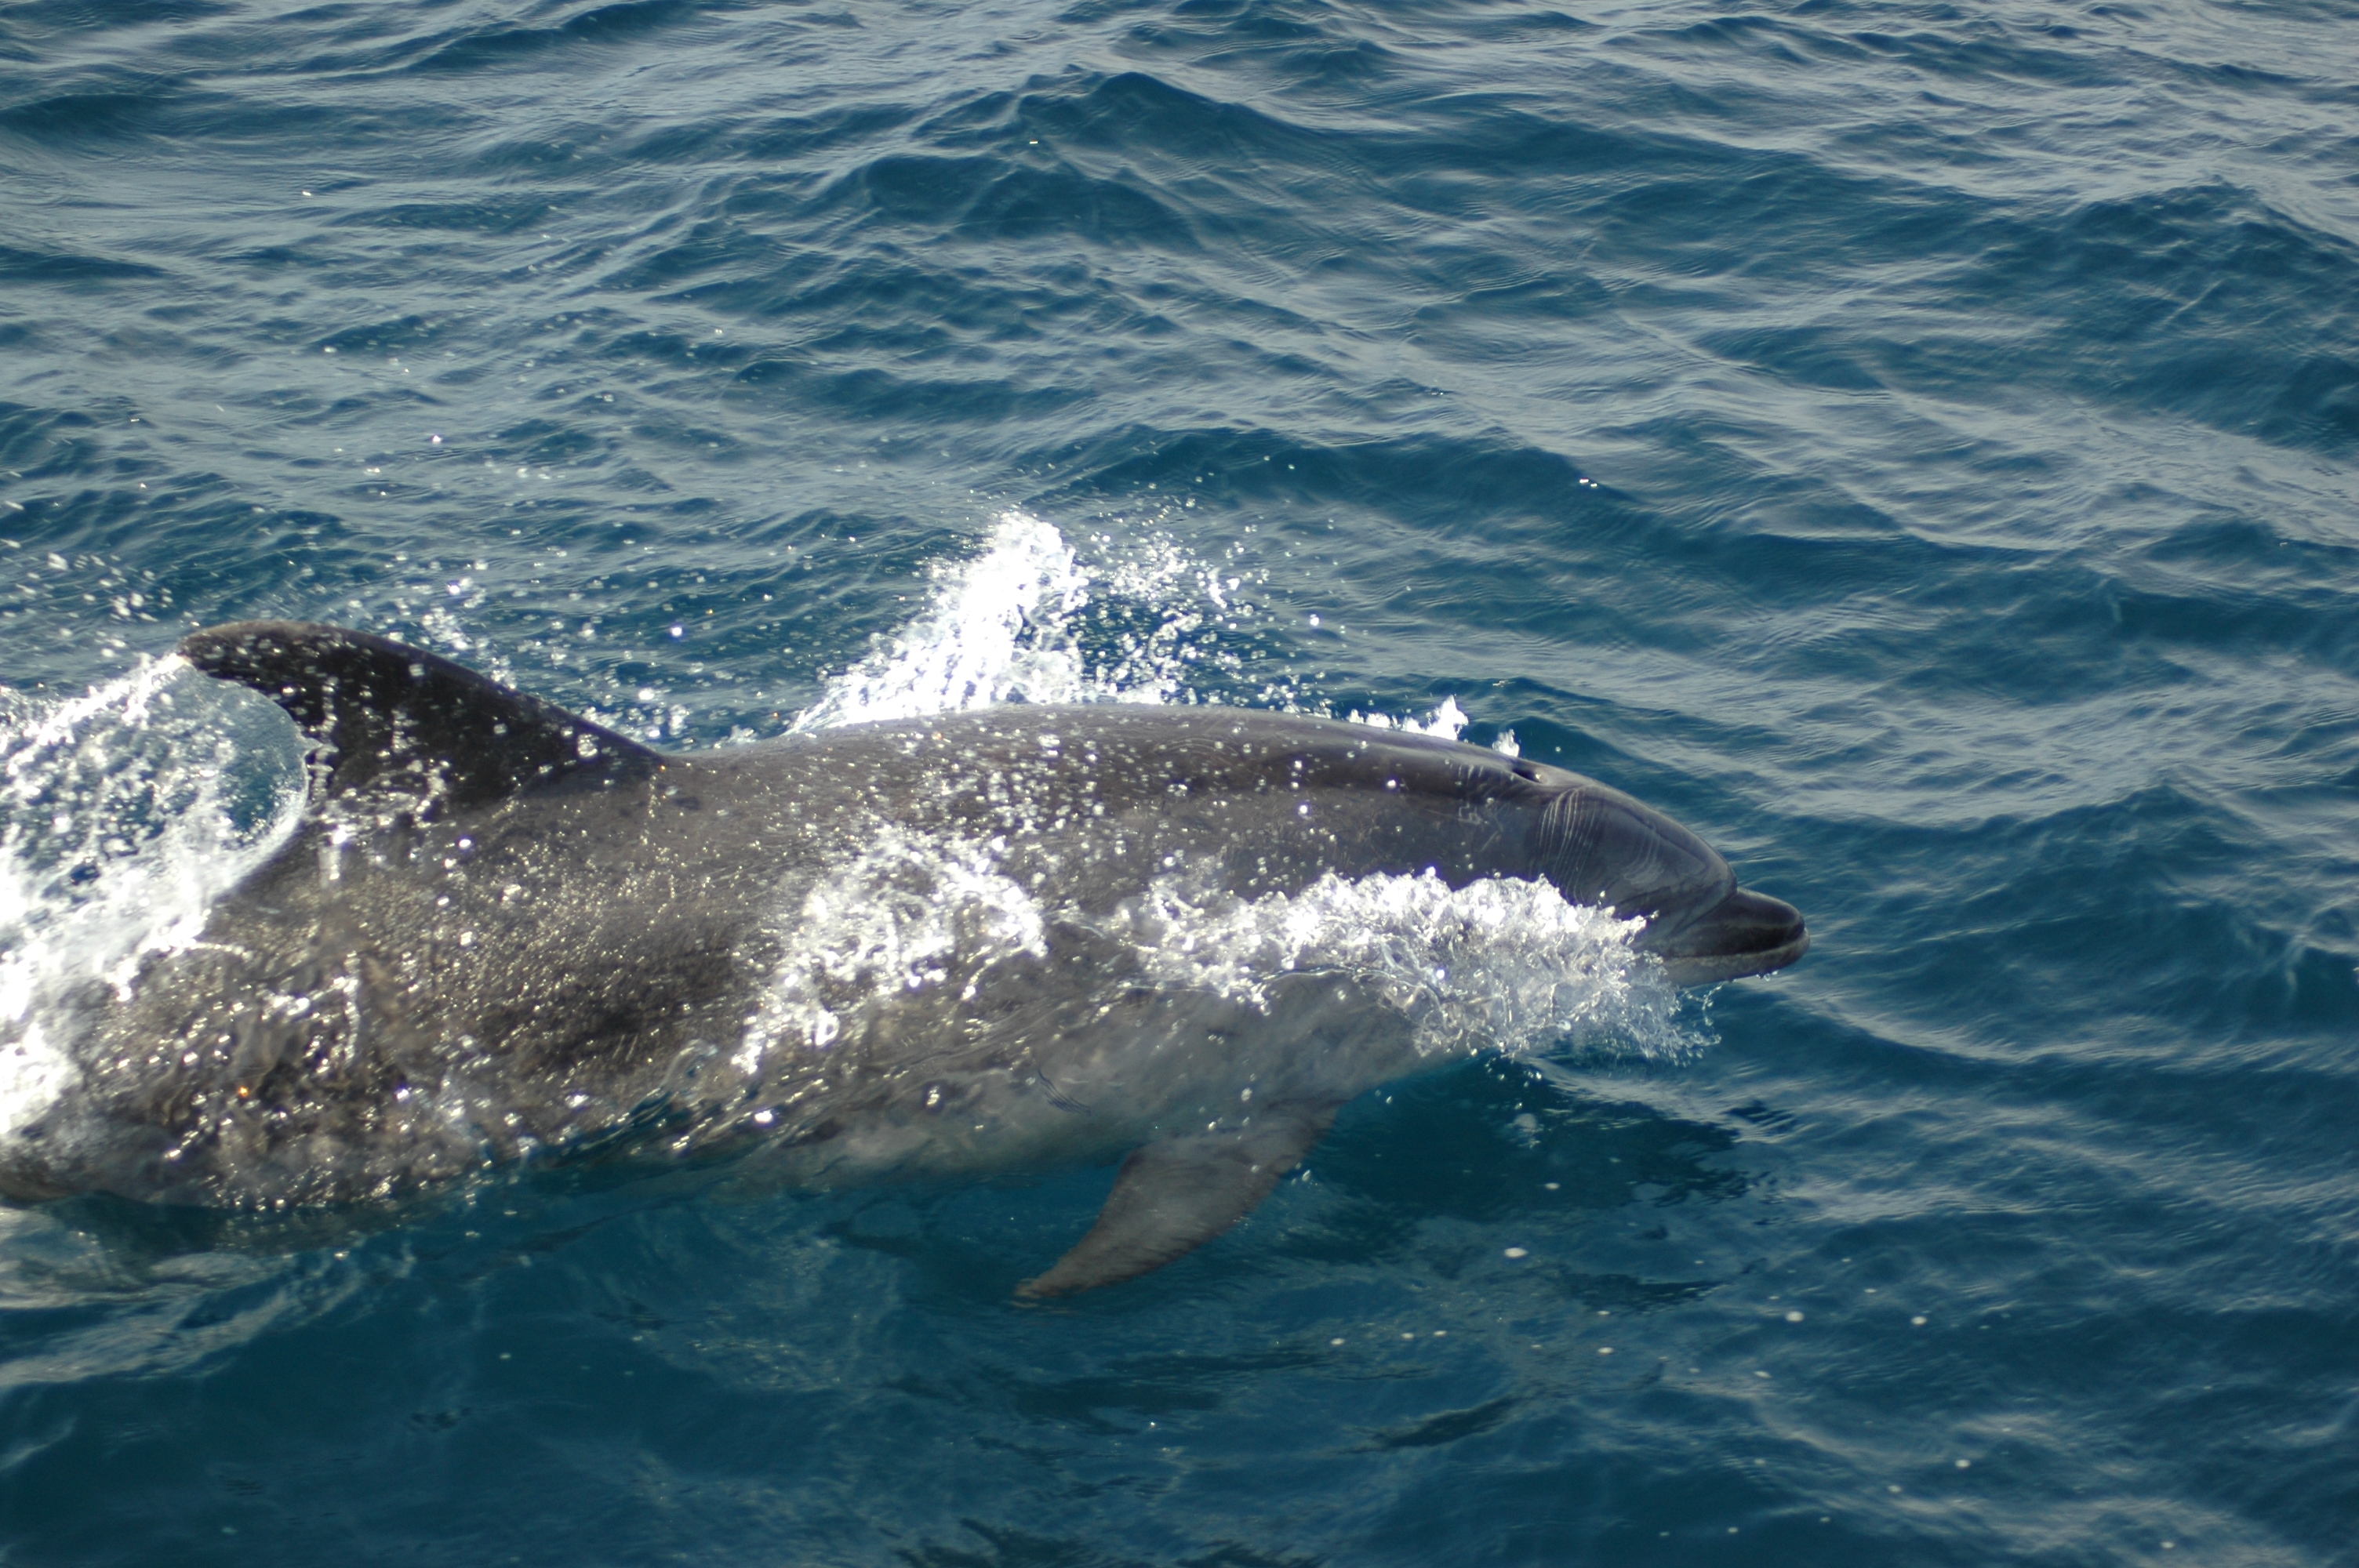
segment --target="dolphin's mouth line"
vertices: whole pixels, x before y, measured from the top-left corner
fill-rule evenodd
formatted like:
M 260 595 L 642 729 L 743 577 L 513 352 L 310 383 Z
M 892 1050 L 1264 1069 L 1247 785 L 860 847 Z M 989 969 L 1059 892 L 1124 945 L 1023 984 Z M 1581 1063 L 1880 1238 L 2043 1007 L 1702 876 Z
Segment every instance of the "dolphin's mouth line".
M 1653 927 L 1640 937 L 1636 946 L 1661 958 L 1674 984 L 1701 984 L 1766 973 L 1795 963 L 1808 949 L 1810 938 L 1799 912 L 1782 901 L 1737 887 L 1703 912 L 1664 932 L 1657 942 Z
M 1669 984 L 1680 988 L 1697 988 L 1767 974 L 1789 966 L 1804 956 L 1811 943 L 1807 933 L 1777 947 L 1752 953 L 1661 957 L 1664 976 Z

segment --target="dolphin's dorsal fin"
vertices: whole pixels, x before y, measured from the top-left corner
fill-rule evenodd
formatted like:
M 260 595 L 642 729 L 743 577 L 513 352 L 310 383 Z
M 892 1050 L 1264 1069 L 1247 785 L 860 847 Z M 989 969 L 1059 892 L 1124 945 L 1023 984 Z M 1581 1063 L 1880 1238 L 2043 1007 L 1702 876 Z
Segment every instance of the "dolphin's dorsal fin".
M 1055 1296 L 1121 1282 L 1161 1267 L 1225 1232 L 1253 1210 L 1323 1136 L 1339 1108 L 1332 1103 L 1273 1105 L 1242 1129 L 1159 1139 L 1131 1152 L 1121 1168 L 1116 1183 L 1091 1231 L 1046 1272 L 1017 1286 L 1017 1294 L 1032 1297 Z
M 248 622 L 201 630 L 183 639 L 178 653 L 205 674 L 247 686 L 276 700 L 320 749 L 314 763 L 330 795 L 369 789 L 465 806 L 487 803 L 541 782 L 594 768 L 613 776 L 631 776 L 662 765 L 658 753 L 549 703 L 524 695 L 435 654 L 365 633 L 327 625 L 280 622 Z

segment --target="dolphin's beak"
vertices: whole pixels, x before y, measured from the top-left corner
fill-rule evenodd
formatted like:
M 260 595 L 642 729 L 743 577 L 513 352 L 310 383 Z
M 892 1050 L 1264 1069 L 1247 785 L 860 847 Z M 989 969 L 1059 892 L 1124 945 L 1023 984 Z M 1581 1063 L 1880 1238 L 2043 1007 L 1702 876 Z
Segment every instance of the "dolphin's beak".
M 1772 971 L 1794 963 L 1807 950 L 1810 941 L 1802 916 L 1795 907 L 1777 899 L 1739 888 L 1732 891 L 1709 911 L 1667 933 L 1659 946 L 1642 935 L 1637 946 L 1663 959 L 1669 979 L 1678 986 L 1704 985 Z

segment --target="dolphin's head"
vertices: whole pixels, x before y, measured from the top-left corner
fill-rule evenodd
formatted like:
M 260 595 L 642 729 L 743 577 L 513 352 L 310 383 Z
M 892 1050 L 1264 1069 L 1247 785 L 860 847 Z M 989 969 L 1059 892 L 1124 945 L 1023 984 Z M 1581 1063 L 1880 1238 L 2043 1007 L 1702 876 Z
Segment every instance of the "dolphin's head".
M 1810 937 L 1799 912 L 1782 901 L 1740 888 L 1725 860 L 1689 830 L 1662 814 L 1610 787 L 1571 774 L 1577 782 L 1549 804 L 1537 825 L 1536 860 L 1552 882 L 1571 899 L 1610 906 L 1619 917 L 1644 916 L 1648 923 L 1635 946 L 1659 958 L 1675 985 L 1694 987 L 1772 971 L 1797 961 L 1809 947 Z

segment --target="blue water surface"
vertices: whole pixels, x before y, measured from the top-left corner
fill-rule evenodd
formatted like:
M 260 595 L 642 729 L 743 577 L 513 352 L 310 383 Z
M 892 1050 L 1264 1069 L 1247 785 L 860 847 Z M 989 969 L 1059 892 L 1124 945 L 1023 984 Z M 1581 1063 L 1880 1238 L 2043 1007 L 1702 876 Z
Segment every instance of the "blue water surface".
M 1601 776 L 1677 815 L 1810 918 L 1818 946 L 1798 968 L 1689 1004 L 1703 1050 L 1471 1056 L 1352 1106 L 1307 1168 L 1237 1231 L 1148 1279 L 1040 1308 L 1009 1295 L 1088 1227 L 1110 1173 L 760 1197 L 557 1164 L 377 1215 L 218 1216 L 91 1197 L 0 1212 L 0 1557 L 11 1563 L 1610 1564 L 2352 1563 L 2359 1554 L 2359 10 L 2345 0 L 1520 5 L 1472 0 L 1117 0 L 766 4 L 16 0 L 0 7 L 0 678 L 16 955 L 87 892 L 53 839 L 161 856 L 178 795 L 99 824 L 121 757 L 75 784 L 24 738 L 201 624 L 263 615 L 333 621 L 417 641 L 674 746 L 772 736 L 916 642 L 972 637 L 942 607 L 1022 538 L 1060 540 L 1093 587 L 1050 627 L 1083 662 L 1162 671 L 1163 696 L 1420 717 L 1454 697 L 1475 738 Z M 268 821 L 286 739 L 224 701 L 233 838 Z

